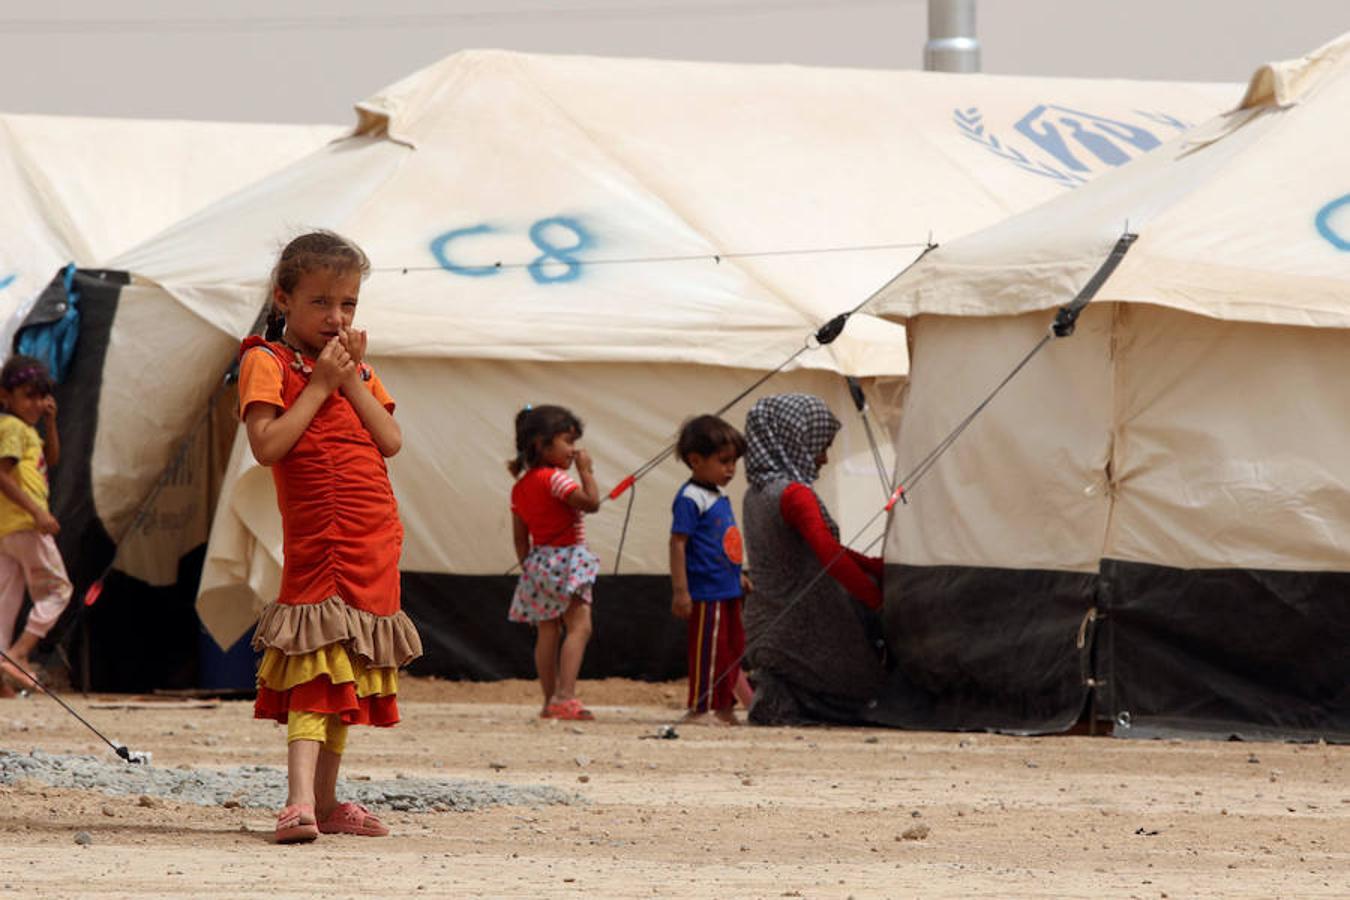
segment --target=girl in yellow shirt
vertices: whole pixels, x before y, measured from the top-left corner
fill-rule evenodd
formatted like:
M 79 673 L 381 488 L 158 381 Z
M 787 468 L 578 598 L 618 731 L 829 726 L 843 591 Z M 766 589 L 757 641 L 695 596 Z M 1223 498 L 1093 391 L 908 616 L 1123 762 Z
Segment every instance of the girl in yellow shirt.
M 18 667 L 0 659 L 0 672 L 23 687 L 29 683 L 24 670 L 32 671 L 28 656 L 56 622 L 70 600 L 72 587 L 53 537 L 61 528 L 49 511 L 47 469 L 59 460 L 60 446 L 50 377 L 42 363 L 33 357 L 18 355 L 11 357 L 0 370 L 0 401 L 6 409 L 0 416 L 0 646 Z M 23 632 L 16 641 L 13 634 L 26 588 L 33 604 Z M 12 696 L 12 689 L 0 681 L 0 696 Z M 36 427 L 39 421 L 44 421 L 45 440 Z

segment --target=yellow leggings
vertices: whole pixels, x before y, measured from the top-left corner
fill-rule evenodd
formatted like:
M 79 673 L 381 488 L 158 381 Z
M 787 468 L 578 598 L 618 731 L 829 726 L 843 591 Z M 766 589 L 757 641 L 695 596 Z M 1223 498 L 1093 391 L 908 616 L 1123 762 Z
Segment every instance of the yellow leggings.
M 309 740 L 321 743 L 324 749 L 334 754 L 342 754 L 345 748 L 348 730 L 348 726 L 342 722 L 339 715 L 299 711 L 289 711 L 288 716 L 288 743 L 300 740 Z

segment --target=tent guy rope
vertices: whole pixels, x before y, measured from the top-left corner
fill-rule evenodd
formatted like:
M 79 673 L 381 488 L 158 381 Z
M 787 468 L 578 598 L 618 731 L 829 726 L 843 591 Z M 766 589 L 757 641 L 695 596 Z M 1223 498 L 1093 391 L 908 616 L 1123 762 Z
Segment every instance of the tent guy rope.
M 924 248 L 925 252 L 934 245 L 930 242 L 905 242 L 864 245 L 850 245 L 829 247 L 710 253 L 637 257 L 627 257 L 573 260 L 577 266 L 622 265 L 682 262 L 711 262 L 718 265 L 724 260 L 793 256 L 805 256 L 837 253 Z M 371 272 L 397 272 L 405 275 L 417 272 L 444 272 L 446 267 L 440 265 L 418 266 L 382 266 L 372 267 Z M 496 260 L 481 267 L 503 270 L 530 269 L 536 262 L 508 262 Z
M 58 695 L 41 682 L 36 675 L 22 667 L 2 650 L 0 650 L 0 658 L 22 674 L 35 686 L 54 700 L 71 715 L 106 743 L 125 762 L 133 764 L 149 763 L 150 757 L 148 753 L 130 750 L 124 745 L 117 743 L 110 739 L 85 719 Z
M 842 333 L 850 317 L 857 313 L 878 296 L 891 283 L 928 255 L 937 245 L 929 243 L 921 245 L 924 250 L 899 273 L 850 309 L 835 316 L 806 337 L 802 345 L 774 368 L 763 374 L 743 390 L 712 413 L 719 417 L 747 397 L 770 379 L 781 372 L 803 354 L 830 344 Z M 677 441 L 671 441 L 658 452 L 621 479 L 609 493 L 600 499 L 601 507 L 608 501 L 616 500 L 674 453 L 677 447 Z M 629 513 L 625 518 L 615 561 L 615 575 L 619 571 L 624 543 L 633 502 L 630 496 Z M 519 560 L 502 574 L 509 576 L 520 566 Z M 572 527 L 568 526 L 552 537 L 559 537 Z
M 839 551 L 795 593 L 764 629 L 763 635 L 771 633 L 775 625 L 793 609 L 863 535 L 881 517 L 890 513 L 898 503 L 905 504 L 908 496 L 939 459 L 995 398 L 1051 341 L 1072 336 L 1079 316 L 1123 258 L 1137 238 L 1136 234 L 1126 232 L 1117 241 L 1107 258 L 1070 303 L 1059 309 L 1048 331 L 991 391 L 926 455 L 903 477 L 898 481 L 886 503 L 869 518 L 847 542 L 841 542 Z M 757 644 L 750 642 L 714 684 L 714 688 L 730 673 L 739 669 L 739 664 Z M 884 537 L 885 532 L 874 538 L 858 552 L 866 554 Z

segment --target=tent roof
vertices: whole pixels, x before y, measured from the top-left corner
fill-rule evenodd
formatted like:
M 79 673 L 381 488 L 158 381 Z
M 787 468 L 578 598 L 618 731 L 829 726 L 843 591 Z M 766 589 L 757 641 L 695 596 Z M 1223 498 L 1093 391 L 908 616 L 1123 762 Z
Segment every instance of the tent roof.
M 581 361 L 664 361 L 759 367 L 776 366 L 814 327 L 864 299 L 925 246 L 984 226 L 1108 170 L 1233 101 L 1239 91 L 1229 86 L 752 66 L 469 51 L 450 56 L 362 102 L 353 134 L 118 258 L 117 266 L 159 284 L 199 315 L 238 336 L 254 321 L 277 245 L 304 227 L 332 227 L 361 243 L 377 266 L 364 291 L 359 322 L 370 330 L 373 354 Z M 827 353 L 807 354 L 803 363 L 862 375 L 905 372 L 903 330 L 863 315 Z M 1072 145 L 1047 137 L 1039 121 L 1073 113 L 1089 139 Z
M 1350 179 L 1346 176 L 1345 150 L 1350 134 L 1350 37 L 1348 33 L 1301 59 L 1264 66 L 1254 76 L 1241 105 L 1081 189 L 943 247 L 886 287 L 872 309 L 897 320 L 928 312 L 955 315 L 1002 315 L 1052 308 L 1070 300 L 1098 268 L 1125 229 L 1140 235 L 1124 260 L 1096 294 L 1097 301 L 1147 302 L 1220 319 L 1307 326 L 1350 327 Z
M 31 301 L 61 265 L 73 261 L 82 266 L 96 266 L 197 210 L 309 152 L 343 132 L 336 127 L 0 114 L 0 193 L 5 199 L 0 215 L 0 321 L 12 327 L 8 320 Z

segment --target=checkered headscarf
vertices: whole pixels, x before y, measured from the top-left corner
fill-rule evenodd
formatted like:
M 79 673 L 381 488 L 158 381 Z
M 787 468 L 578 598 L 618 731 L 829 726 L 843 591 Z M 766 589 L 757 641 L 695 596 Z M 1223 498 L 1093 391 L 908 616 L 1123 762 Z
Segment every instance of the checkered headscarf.
M 809 485 L 816 480 L 819 472 L 814 457 L 829 447 L 841 425 L 821 398 L 807 394 L 782 394 L 762 398 L 754 404 L 747 415 L 745 432 L 748 445 L 746 456 L 746 472 L 751 486 L 760 488 L 777 479 L 785 479 Z

